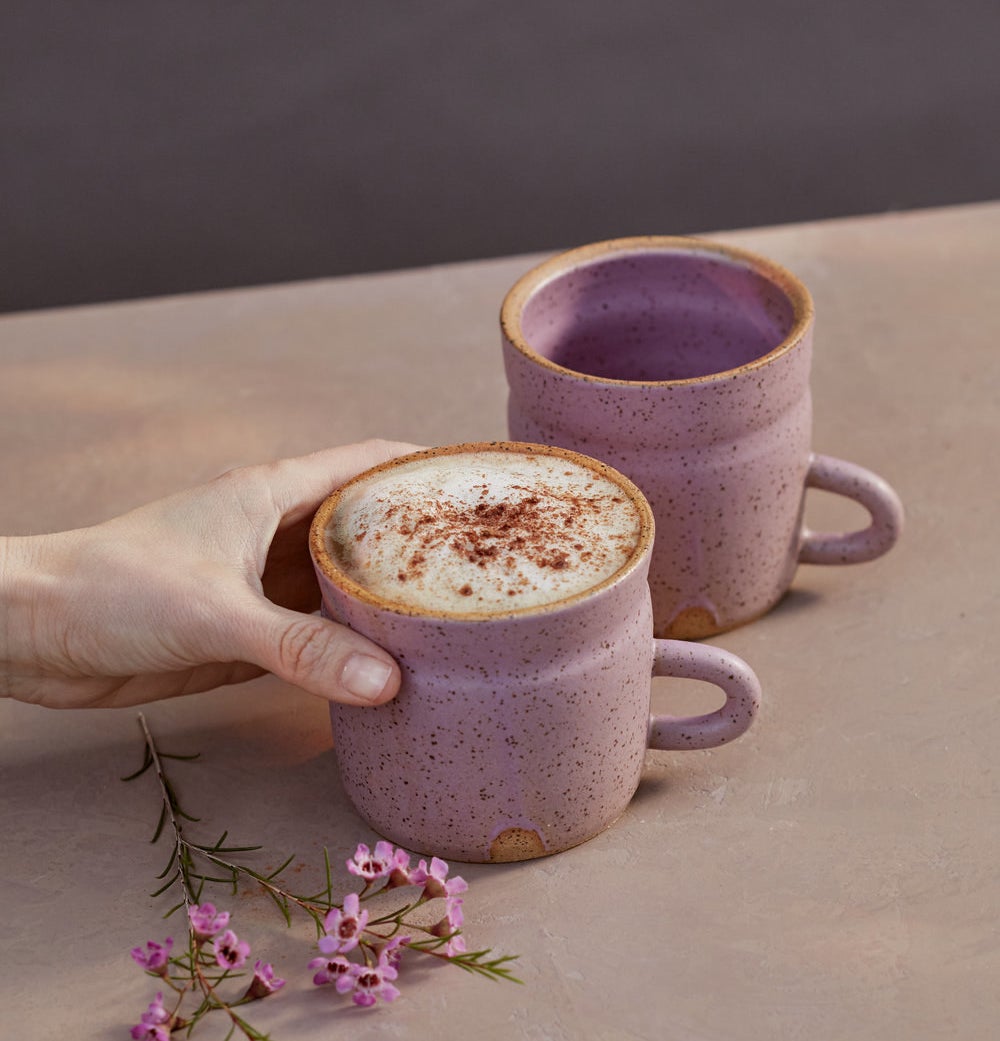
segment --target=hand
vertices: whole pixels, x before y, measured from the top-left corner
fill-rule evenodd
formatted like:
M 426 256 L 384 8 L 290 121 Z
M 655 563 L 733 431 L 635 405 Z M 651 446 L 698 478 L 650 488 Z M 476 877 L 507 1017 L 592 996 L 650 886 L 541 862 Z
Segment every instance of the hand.
M 352 704 L 377 704 L 393 698 L 399 686 L 399 668 L 387 653 L 349 629 L 310 613 L 319 608 L 319 592 L 308 553 L 307 532 L 316 507 L 334 488 L 364 469 L 418 448 L 408 444 L 372 441 L 276 462 L 233 470 L 205 485 L 170 496 L 93 527 L 49 535 L 0 539 L 0 694 L 52 707 L 126 706 L 243 681 L 267 671 L 326 699 Z

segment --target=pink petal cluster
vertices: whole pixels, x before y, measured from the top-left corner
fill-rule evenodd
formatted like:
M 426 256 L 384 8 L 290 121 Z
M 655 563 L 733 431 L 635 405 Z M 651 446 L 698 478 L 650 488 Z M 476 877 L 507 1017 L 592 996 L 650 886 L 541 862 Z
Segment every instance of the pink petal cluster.
M 325 935 L 319 939 L 318 946 L 322 953 L 329 955 L 346 953 L 357 947 L 368 920 L 369 914 L 367 910 L 359 910 L 359 894 L 352 893 L 345 897 L 342 908 L 334 907 L 326 916 L 324 920 Z
M 193 905 L 188 908 L 188 917 L 196 939 L 202 941 L 210 938 L 227 927 L 230 917 L 229 912 L 216 910 L 215 906 L 209 902 L 199 905 Z
M 349 872 L 364 879 L 368 882 L 390 876 L 397 870 L 406 871 L 409 863 L 409 854 L 386 841 L 380 841 L 376 844 L 375 851 L 371 852 L 366 844 L 359 844 L 353 858 L 345 862 Z
M 398 973 L 390 955 L 384 950 L 380 955 L 376 965 L 352 964 L 348 970 L 336 979 L 336 989 L 340 994 L 352 993 L 352 1000 L 357 1006 L 368 1007 L 374 1005 L 379 998 L 388 1002 L 394 1001 L 399 995 L 399 991 L 390 981 L 397 978 Z
M 368 961 L 372 952 L 380 947 L 375 936 L 364 942 L 365 964 L 354 962 L 344 956 L 361 945 L 369 916 L 367 910 L 361 911 L 359 894 L 349 894 L 344 899 L 342 907 L 330 909 L 324 920 L 325 934 L 317 941 L 322 956 L 309 961 L 309 968 L 315 970 L 313 981 L 316 985 L 334 984 L 339 994 L 351 993 L 355 1004 L 369 1008 L 379 1000 L 392 1001 L 400 994 L 392 981 L 396 979 L 403 946 L 410 942 L 410 937 L 395 937 L 383 946 L 374 965 Z M 449 879 L 449 864 L 436 856 L 429 863 L 422 859 L 411 869 L 409 854 L 385 841 L 378 841 L 373 852 L 366 844 L 359 844 L 353 857 L 347 861 L 348 871 L 368 883 L 386 878 L 385 889 L 406 885 L 423 886 L 422 900 L 445 899 L 445 914 L 430 932 L 444 941 L 440 949 L 451 958 L 466 952 L 466 944 L 460 932 L 464 920 L 461 895 L 469 887 L 459 875 Z
M 392 982 L 396 978 L 403 947 L 410 942 L 410 937 L 395 937 L 382 947 L 375 964 L 353 962 L 345 956 L 360 945 L 368 920 L 368 911 L 360 909 L 359 894 L 350 894 L 344 898 L 342 907 L 330 909 L 324 920 L 325 933 L 317 943 L 323 956 L 309 961 L 309 968 L 316 970 L 312 981 L 317 985 L 334 984 L 339 993 L 351 993 L 355 1004 L 367 1007 L 374 1005 L 378 999 L 391 1002 L 400 994 Z M 441 950 L 449 957 L 465 953 L 466 944 L 459 932 L 463 923 L 462 899 L 459 895 L 468 889 L 467 883 L 459 875 L 449 879 L 449 864 L 435 856 L 429 863 L 421 858 L 416 867 L 410 867 L 410 854 L 386 841 L 378 841 L 373 852 L 366 844 L 359 844 L 353 857 L 346 862 L 348 870 L 368 883 L 385 878 L 387 889 L 405 885 L 423 886 L 422 900 L 445 899 L 445 915 L 431 930 L 432 934 L 444 940 Z M 378 939 L 373 937 L 363 943 L 366 954 L 378 949 Z
M 200 905 L 193 905 L 188 908 L 188 916 L 192 931 L 197 942 L 201 943 L 214 937 L 213 950 L 217 964 L 224 970 L 239 969 L 245 964 L 250 953 L 250 944 L 240 940 L 232 930 L 227 928 L 230 918 L 230 912 L 217 910 L 214 904 L 207 902 Z
M 313 983 L 318 986 L 337 982 L 341 976 L 350 973 L 353 963 L 339 954 L 331 958 L 321 957 L 312 959 L 308 964 L 309 968 L 318 970 L 313 977 Z
M 285 980 L 276 977 L 271 964 L 257 960 L 255 963 L 253 977 L 245 995 L 246 1000 L 253 1000 L 263 998 L 285 986 Z
M 445 915 L 430 931 L 435 936 L 447 938 L 447 942 L 442 949 L 444 954 L 448 956 L 465 953 L 467 949 L 465 941 L 459 931 L 464 923 L 464 914 L 462 908 L 463 902 L 461 898 L 456 896 L 448 896 L 445 900 Z
M 433 857 L 429 866 L 422 858 L 414 869 L 410 867 L 410 854 L 386 841 L 379 841 L 372 852 L 365 843 L 359 844 L 353 857 L 346 862 L 348 871 L 370 882 L 382 878 L 388 878 L 388 888 L 404 885 L 424 885 L 424 897 L 431 898 L 456 895 L 467 890 L 467 883 L 459 876 L 449 879 L 449 864 L 437 857 Z
M 367 967 L 352 962 L 341 954 L 331 958 L 321 957 L 310 960 L 308 968 L 318 969 L 313 978 L 314 985 L 335 984 L 338 992 L 345 993 L 350 990 L 356 990 L 357 975 Z M 381 972 L 383 980 L 396 978 L 397 970 L 402 954 L 402 947 L 410 942 L 411 936 L 397 936 L 388 942 L 379 953 L 377 968 L 367 970 Z M 366 980 L 362 987 L 362 993 L 366 994 L 371 990 L 372 980 Z M 393 993 L 391 997 L 383 995 L 386 1000 L 394 1000 L 399 992 L 392 986 Z M 369 1005 L 374 1003 L 374 999 L 357 1001 L 358 1004 Z M 382 970 L 391 970 L 392 975 L 386 975 Z
M 464 937 L 459 934 L 456 934 L 449 937 L 442 949 L 444 954 L 450 957 L 466 953 L 467 947 Z
M 407 935 L 394 937 L 380 952 L 380 959 L 384 958 L 388 964 L 397 969 L 402 957 L 402 948 L 410 943 L 411 937 Z
M 159 992 L 140 1018 L 140 1022 L 131 1028 L 131 1036 L 134 1041 L 170 1041 L 172 1017 L 169 1011 L 163 1006 L 163 994 Z
M 147 941 L 145 948 L 135 947 L 130 952 L 132 958 L 139 966 L 149 972 L 162 976 L 166 975 L 169 963 L 170 953 L 173 943 L 173 938 L 167 937 L 162 944 L 152 941 Z
M 433 857 L 429 868 L 422 858 L 417 867 L 409 873 L 410 884 L 423 885 L 424 889 L 424 895 L 429 898 L 444 897 L 452 897 L 467 890 L 468 886 L 464 879 L 459 876 L 449 879 L 449 865 L 439 858 Z
M 244 965 L 250 953 L 250 945 L 244 941 L 240 941 L 232 930 L 227 929 L 215 938 L 213 948 L 217 964 L 224 970 L 240 968 Z

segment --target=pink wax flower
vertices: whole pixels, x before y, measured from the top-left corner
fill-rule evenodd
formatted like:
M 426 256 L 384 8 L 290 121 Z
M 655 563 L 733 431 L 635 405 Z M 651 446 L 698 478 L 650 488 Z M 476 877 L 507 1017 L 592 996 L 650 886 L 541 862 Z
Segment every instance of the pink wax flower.
M 321 957 L 312 959 L 308 964 L 309 968 L 318 970 L 313 977 L 313 983 L 318 986 L 336 982 L 343 976 L 349 973 L 353 964 L 343 956 L 338 955 L 331 958 Z
M 462 935 L 456 933 L 449 938 L 442 948 L 443 953 L 449 957 L 467 953 L 466 941 Z
M 171 1024 L 172 1016 L 164 1006 L 162 993 L 158 993 L 147 1009 L 140 1018 L 140 1022 L 131 1028 L 131 1037 L 136 1041 L 170 1041 Z
M 403 952 L 402 948 L 410 943 L 411 937 L 407 935 L 403 936 L 397 936 L 390 940 L 382 949 L 379 955 L 380 961 L 384 959 L 387 964 L 394 968 L 398 968 Z
M 347 952 L 357 947 L 359 940 L 368 920 L 369 912 L 359 910 L 359 896 L 353 892 L 344 898 L 343 908 L 334 908 L 325 916 L 324 925 L 327 934 L 319 938 L 318 945 L 321 952 L 328 955 Z
M 388 841 L 378 841 L 373 854 L 365 843 L 359 844 L 353 858 L 347 861 L 346 865 L 349 872 L 370 882 L 377 879 L 389 876 L 397 869 L 404 870 L 408 867 L 409 854 L 402 850 L 398 850 Z
M 134 961 L 141 967 L 147 971 L 162 976 L 167 975 L 170 953 L 173 943 L 173 938 L 167 937 L 162 944 L 152 941 L 147 941 L 145 948 L 137 947 L 133 948 L 130 953 Z
M 207 902 L 201 905 L 193 905 L 188 908 L 188 917 L 196 938 L 200 940 L 208 939 L 228 926 L 230 916 L 229 912 L 217 910 L 212 903 Z
M 253 977 L 244 997 L 249 1000 L 259 999 L 267 996 L 282 988 L 285 984 L 285 980 L 276 977 L 271 964 L 257 960 L 255 963 Z
M 424 895 L 430 898 L 453 896 L 466 891 L 468 886 L 464 879 L 458 876 L 448 880 L 449 865 L 438 857 L 433 857 L 429 869 L 423 858 L 415 869 L 410 873 L 410 883 L 424 886 Z
M 458 897 L 450 897 L 446 898 L 446 918 L 453 930 L 457 930 L 461 928 L 464 923 L 463 900 Z
M 388 1002 L 394 1001 L 399 995 L 399 991 L 390 981 L 397 977 L 397 971 L 383 952 L 375 966 L 367 965 L 352 965 L 349 971 L 336 981 L 336 988 L 340 994 L 352 991 L 352 999 L 355 1004 L 364 1007 L 373 1006 L 379 998 Z
M 224 970 L 240 968 L 244 965 L 250 952 L 250 944 L 240 940 L 232 930 L 227 929 L 215 939 L 213 947 L 217 964 Z
M 401 849 L 397 849 L 395 855 L 393 867 L 388 877 L 386 888 L 390 889 L 411 884 L 410 877 L 410 854 Z
M 137 1041 L 171 1041 L 171 1033 L 169 1028 L 165 1025 L 156 1025 L 139 1023 L 131 1028 L 131 1037 Z
M 447 938 L 447 942 L 442 949 L 448 957 L 466 952 L 466 942 L 459 932 L 464 921 L 464 914 L 462 908 L 463 900 L 458 897 L 447 897 L 445 905 L 446 915 L 430 930 L 433 935 Z

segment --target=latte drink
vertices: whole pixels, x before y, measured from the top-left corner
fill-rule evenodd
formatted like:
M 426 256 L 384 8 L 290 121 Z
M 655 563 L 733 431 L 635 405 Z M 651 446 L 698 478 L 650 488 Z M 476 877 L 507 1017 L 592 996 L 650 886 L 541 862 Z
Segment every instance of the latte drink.
M 508 443 L 415 457 L 365 474 L 340 489 L 325 524 L 325 549 L 336 570 L 372 597 L 403 610 L 432 615 L 502 614 L 539 608 L 591 590 L 617 574 L 635 555 L 645 519 L 635 500 L 636 491 L 621 475 L 592 460 Z

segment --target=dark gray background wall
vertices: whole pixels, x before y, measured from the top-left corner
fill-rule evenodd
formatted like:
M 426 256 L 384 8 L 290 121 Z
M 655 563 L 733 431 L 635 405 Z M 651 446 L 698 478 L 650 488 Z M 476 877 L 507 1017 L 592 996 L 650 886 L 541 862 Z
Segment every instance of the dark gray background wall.
M 0 8 L 0 309 L 19 309 L 347 273 L 556 248 L 621 234 L 710 230 L 1000 197 L 1000 1 L 842 0 L 838 2 L 647 0 L 429 0 L 170 2 L 8 0 Z

